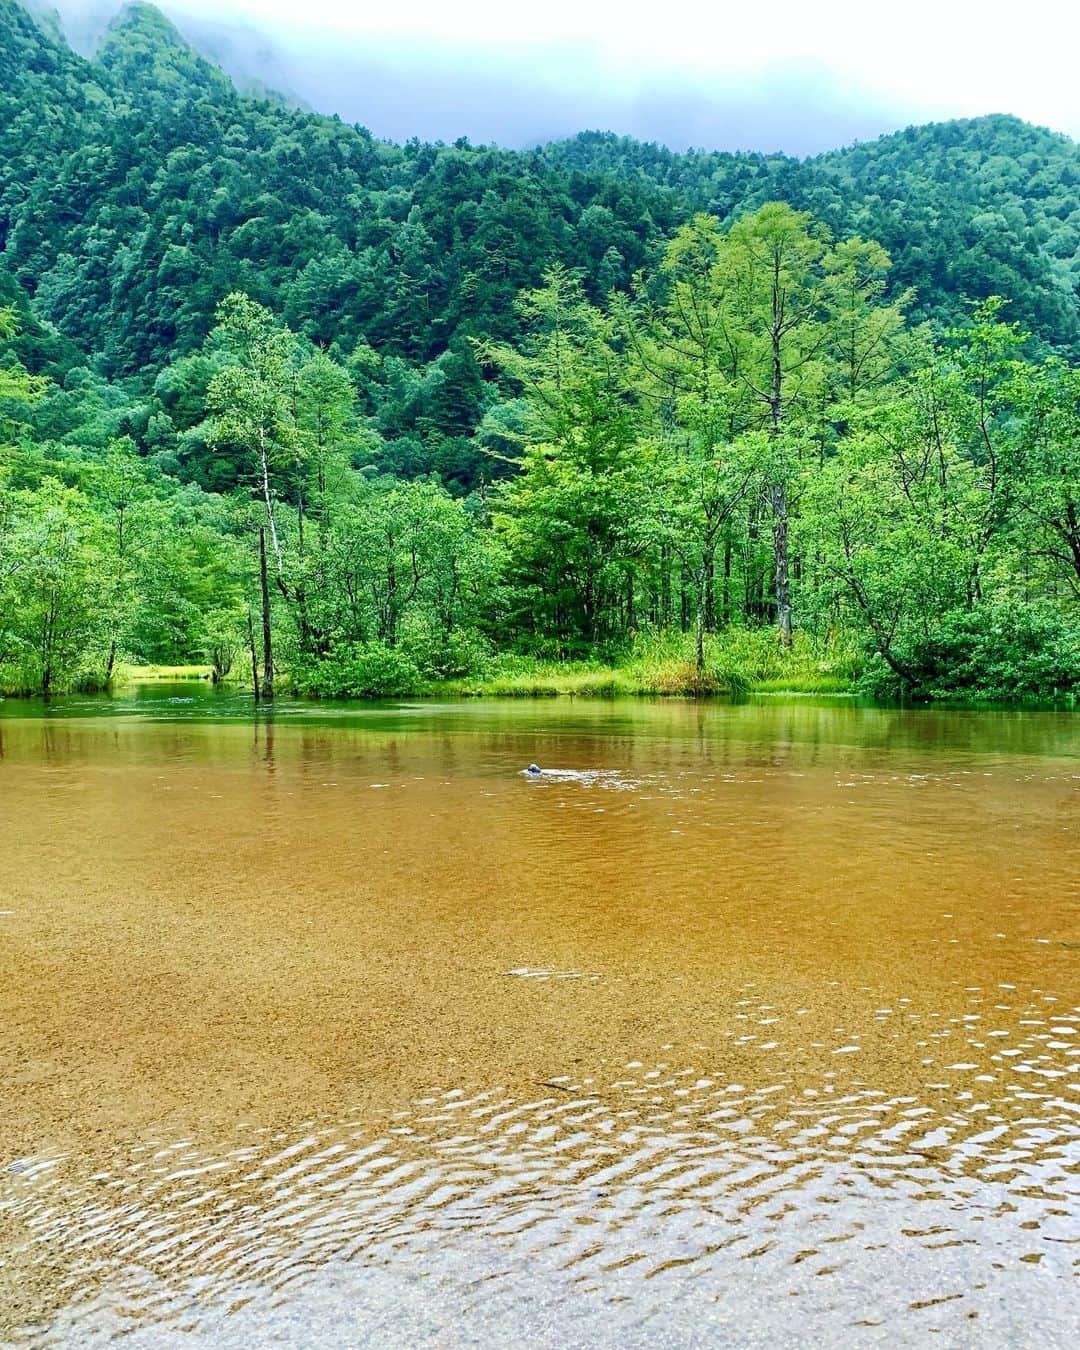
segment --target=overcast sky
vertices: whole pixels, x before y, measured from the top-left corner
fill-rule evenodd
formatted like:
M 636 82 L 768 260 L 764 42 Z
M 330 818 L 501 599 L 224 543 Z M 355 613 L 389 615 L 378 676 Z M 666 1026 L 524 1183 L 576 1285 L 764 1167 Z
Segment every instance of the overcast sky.
M 1080 80 L 1075 73 L 1080 37 L 1080 5 L 1067 0 L 1028 0 L 999 19 L 994 0 L 910 0 L 900 5 L 875 5 L 868 0 L 773 0 L 768 4 L 711 0 L 668 5 L 634 0 L 544 0 L 528 6 L 509 0 L 408 0 L 401 4 L 338 0 L 164 0 L 159 4 L 183 29 L 214 42 L 227 65 L 297 94 L 320 112 L 335 112 L 391 139 L 470 139 L 521 147 L 588 128 L 608 129 L 684 148 L 760 149 L 808 154 L 926 120 L 1006 111 L 1080 139 Z M 121 0 L 52 0 L 65 12 L 117 9 Z

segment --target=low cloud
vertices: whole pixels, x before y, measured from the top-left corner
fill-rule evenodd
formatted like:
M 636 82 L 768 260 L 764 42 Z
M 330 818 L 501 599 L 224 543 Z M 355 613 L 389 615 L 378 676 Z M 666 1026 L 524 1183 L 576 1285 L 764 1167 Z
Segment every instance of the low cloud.
M 161 6 L 193 45 L 224 68 L 243 90 L 268 86 L 303 106 L 361 124 L 388 140 L 469 140 L 521 149 L 588 129 L 610 130 L 674 148 L 778 151 L 803 156 L 878 136 L 915 122 L 1001 110 L 1037 117 L 1020 106 L 983 105 L 976 94 L 961 96 L 913 77 L 908 88 L 826 64 L 824 59 L 790 52 L 752 68 L 741 50 L 714 45 L 703 53 L 688 37 L 685 54 L 630 52 L 594 33 L 545 37 L 482 33 L 438 40 L 416 18 L 412 33 L 374 28 L 374 21 L 352 8 L 318 0 L 304 26 L 269 0 L 253 19 L 253 0 L 220 0 L 211 11 L 206 0 L 163 0 Z M 70 34 L 83 51 L 91 48 L 122 0 L 57 0 Z M 878 64 L 889 55 L 875 48 Z

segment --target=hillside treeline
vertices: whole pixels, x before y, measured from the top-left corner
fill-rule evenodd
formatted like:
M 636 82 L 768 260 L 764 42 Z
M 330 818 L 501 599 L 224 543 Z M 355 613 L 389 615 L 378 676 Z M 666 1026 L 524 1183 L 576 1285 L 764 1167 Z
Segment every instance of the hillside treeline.
M 770 203 L 726 227 L 702 214 L 677 231 L 656 268 L 595 304 L 578 273 L 557 264 L 515 300 L 516 340 L 476 339 L 471 359 L 506 395 L 486 412 L 474 440 L 505 472 L 461 496 L 430 474 L 406 481 L 388 472 L 354 371 L 242 291 L 225 297 L 204 345 L 179 365 L 199 373 L 184 386 L 191 444 L 231 490 L 211 492 L 183 479 L 168 451 L 146 456 L 129 430 L 130 407 L 86 370 L 61 387 L 9 363 L 0 392 L 9 419 L 0 515 L 0 667 L 13 687 L 47 689 L 108 678 L 117 660 L 207 659 L 222 677 L 244 662 L 266 698 L 283 672 L 290 688 L 328 694 L 400 694 L 446 679 L 480 680 L 516 661 L 654 662 L 653 686 L 688 693 L 740 687 L 795 661 L 882 694 L 1055 698 L 1080 688 L 1080 372 L 1060 355 L 1028 356 L 1026 336 L 991 298 L 943 336 L 905 316 L 911 297 L 890 293 L 888 256 L 876 241 L 841 239 L 785 203 Z

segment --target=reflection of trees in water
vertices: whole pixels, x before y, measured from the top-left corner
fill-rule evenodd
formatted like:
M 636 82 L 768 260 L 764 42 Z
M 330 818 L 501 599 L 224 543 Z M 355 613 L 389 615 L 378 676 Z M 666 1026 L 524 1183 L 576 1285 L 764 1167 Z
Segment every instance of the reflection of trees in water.
M 1080 720 L 1073 712 L 868 706 L 834 699 L 761 699 L 746 702 L 663 700 L 545 700 L 535 703 L 482 701 L 458 707 L 313 704 L 260 712 L 248 721 L 249 750 L 269 775 L 287 767 L 313 779 L 328 771 L 394 778 L 428 773 L 452 779 L 520 769 L 533 760 L 545 767 L 618 770 L 622 772 L 751 768 L 776 771 L 843 766 L 854 754 L 869 755 L 862 766 L 869 771 L 937 772 L 1022 756 L 1080 760 Z M 160 695 L 144 705 L 152 720 L 136 721 L 137 706 L 124 706 L 118 718 L 100 716 L 117 709 L 107 698 L 57 699 L 42 716 L 42 705 L 5 705 L 0 714 L 4 735 L 0 751 L 7 758 L 27 752 L 49 765 L 93 760 L 105 754 L 141 763 L 151 754 L 161 764 L 235 763 L 245 736 L 231 716 L 207 719 L 207 699 L 169 708 L 163 720 Z
M 265 764 L 269 772 L 273 773 L 276 767 L 274 751 L 275 741 L 275 730 L 272 710 L 264 714 L 255 716 L 252 721 L 253 745 L 255 756 Z

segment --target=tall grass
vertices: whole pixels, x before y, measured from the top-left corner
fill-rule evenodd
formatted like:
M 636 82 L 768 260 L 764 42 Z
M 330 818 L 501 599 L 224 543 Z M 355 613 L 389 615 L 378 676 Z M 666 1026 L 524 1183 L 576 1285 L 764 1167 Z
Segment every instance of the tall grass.
M 832 634 L 819 638 L 800 631 L 786 648 L 772 630 L 733 628 L 706 638 L 704 671 L 697 668 L 692 634 L 657 630 L 637 635 L 619 658 L 611 662 L 543 660 L 513 653 L 488 658 L 474 675 L 448 680 L 425 680 L 417 674 L 416 687 L 398 689 L 399 695 L 524 698 L 557 697 L 609 697 L 639 695 L 683 697 L 741 696 L 751 692 L 839 693 L 853 687 L 862 669 L 859 648 L 846 634 Z M 111 680 L 112 687 L 156 681 L 208 680 L 212 673 L 210 666 L 138 666 L 117 664 Z M 86 671 L 73 683 L 81 692 L 109 687 L 104 675 Z M 14 682 L 1 693 L 26 692 Z
M 692 635 L 675 632 L 654 632 L 638 635 L 622 658 L 613 663 L 542 661 L 520 656 L 495 657 L 480 675 L 430 686 L 428 693 L 455 693 L 461 696 L 535 697 L 556 696 L 605 697 L 632 695 L 703 697 L 721 694 L 739 696 L 752 691 L 833 692 L 851 688 L 862 664 L 858 647 L 841 634 L 816 639 L 805 633 L 797 633 L 790 648 L 783 645 L 775 633 L 765 630 L 733 629 L 707 638 L 704 671 L 697 669 Z
M 113 672 L 112 683 L 120 686 L 134 683 L 167 682 L 179 682 L 191 680 L 207 680 L 211 678 L 213 668 L 209 665 L 135 665 L 118 662 Z

